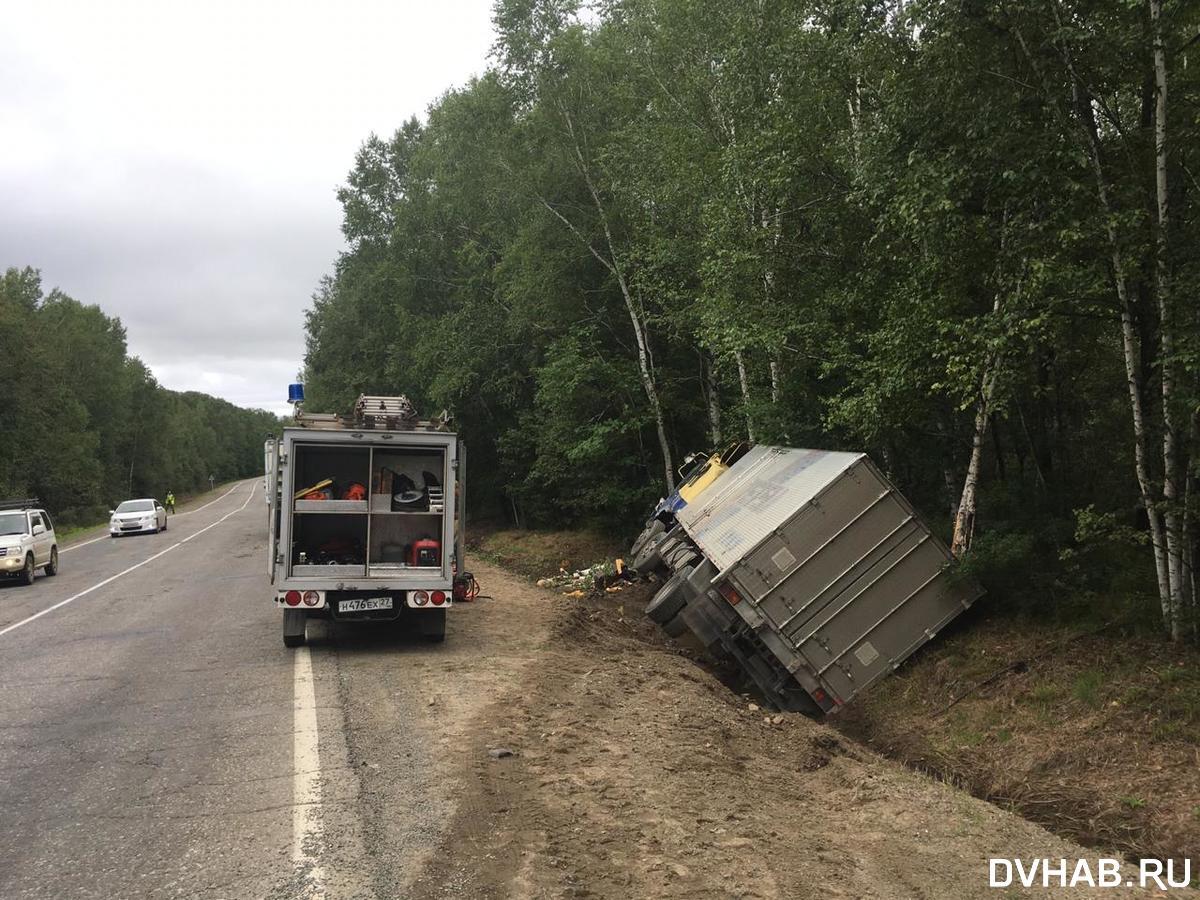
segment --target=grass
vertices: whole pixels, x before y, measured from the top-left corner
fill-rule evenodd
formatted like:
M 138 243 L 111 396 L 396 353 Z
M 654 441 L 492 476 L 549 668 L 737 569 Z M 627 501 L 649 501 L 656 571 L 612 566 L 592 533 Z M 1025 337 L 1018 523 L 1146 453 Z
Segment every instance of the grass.
M 105 525 L 108 520 L 105 520 L 87 525 L 75 525 L 64 528 L 56 528 L 56 534 L 60 543 L 65 544 L 76 538 Z
M 1098 708 L 1102 702 L 1100 691 L 1105 682 L 1104 674 L 1096 669 L 1090 669 L 1080 674 L 1075 680 L 1072 689 L 1073 696 L 1087 707 Z
M 553 576 L 563 569 L 571 571 L 626 555 L 627 549 L 615 535 L 594 531 L 552 532 L 505 528 L 497 529 L 478 525 L 468 531 L 469 552 L 531 578 Z
M 1030 702 L 1038 706 L 1046 707 L 1052 704 L 1058 699 L 1060 692 L 1058 686 L 1052 683 L 1046 682 L 1036 685 L 1029 693 L 1028 698 Z
M 1149 678 L 1143 678 L 1125 690 L 1120 701 L 1123 705 L 1152 711 L 1151 737 L 1156 741 L 1182 740 L 1200 745 L 1200 667 L 1177 661 L 1171 664 L 1149 668 Z
M 1143 633 L 1089 632 L 997 617 L 973 623 L 933 643 L 902 668 L 899 676 L 882 681 L 845 710 L 832 724 L 885 754 L 966 789 L 1085 845 L 1137 856 L 1161 858 L 1190 856 L 1200 843 L 1200 769 L 1195 765 L 1200 746 L 1200 653 Z M 952 709 L 947 709 L 946 697 L 957 699 Z

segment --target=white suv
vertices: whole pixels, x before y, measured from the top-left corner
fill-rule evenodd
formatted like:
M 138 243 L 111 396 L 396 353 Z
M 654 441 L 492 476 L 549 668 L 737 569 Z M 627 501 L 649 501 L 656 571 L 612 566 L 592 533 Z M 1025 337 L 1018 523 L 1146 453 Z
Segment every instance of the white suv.
M 57 575 L 59 566 L 57 539 L 52 522 L 47 512 L 39 507 L 36 500 L 0 502 L 0 573 L 18 576 L 25 585 L 33 584 L 36 569 L 42 568 L 47 576 Z

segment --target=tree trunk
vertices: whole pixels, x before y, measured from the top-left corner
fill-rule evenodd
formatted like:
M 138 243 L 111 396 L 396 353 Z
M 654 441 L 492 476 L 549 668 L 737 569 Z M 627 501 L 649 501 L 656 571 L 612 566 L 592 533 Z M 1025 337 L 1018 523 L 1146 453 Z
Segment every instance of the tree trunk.
M 703 366 L 705 371 L 706 395 L 711 435 L 714 449 L 719 449 L 722 441 L 720 400 L 716 373 L 715 360 L 702 356 Z
M 752 442 L 756 441 L 752 420 L 750 405 L 750 395 L 747 372 L 742 351 L 738 350 L 734 353 L 738 370 L 746 422 L 747 438 Z
M 1170 293 L 1169 250 L 1169 208 L 1167 142 L 1167 71 L 1161 21 L 1161 0 L 1149 0 L 1153 37 L 1153 51 L 1156 92 L 1155 115 L 1155 156 L 1157 212 L 1156 249 L 1156 287 L 1160 337 L 1160 360 L 1163 427 L 1163 515 L 1167 557 L 1168 597 L 1163 609 L 1165 624 L 1173 640 L 1180 640 L 1183 635 L 1184 580 L 1183 533 L 1180 504 L 1184 477 L 1174 410 L 1175 379 L 1174 319 Z
M 988 358 L 981 376 L 980 395 L 975 414 L 971 453 L 960 498 L 955 515 L 951 551 L 954 556 L 960 558 L 969 551 L 973 538 L 976 514 L 976 500 L 983 448 L 991 415 L 991 408 L 1002 360 L 999 353 L 994 353 Z M 998 298 L 994 303 L 993 312 L 999 312 L 1000 302 Z
M 1080 97 L 1078 83 L 1072 81 L 1072 92 L 1088 138 L 1088 155 L 1093 171 L 1109 244 L 1115 287 L 1119 302 L 1123 353 L 1134 433 L 1135 467 L 1141 500 L 1147 514 L 1155 563 L 1158 588 L 1165 623 L 1169 628 L 1171 599 L 1164 529 L 1149 470 L 1148 451 L 1148 434 L 1144 407 L 1140 344 L 1136 330 L 1133 304 L 1126 279 L 1124 262 L 1114 221 L 1114 210 L 1109 196 L 1094 113 L 1090 103 Z
M 847 101 L 854 166 L 857 167 L 861 158 L 861 143 L 860 132 L 861 110 L 861 76 L 856 75 L 851 93 Z
M 957 522 L 958 510 L 958 500 L 961 496 L 961 491 L 957 489 L 956 478 L 955 473 L 949 465 L 944 465 L 942 473 L 943 479 L 946 489 L 946 496 L 949 502 L 949 508 L 951 519 Z
M 780 364 L 778 359 L 772 359 L 769 364 L 770 377 L 771 381 L 771 396 L 773 404 L 778 404 L 780 397 Z

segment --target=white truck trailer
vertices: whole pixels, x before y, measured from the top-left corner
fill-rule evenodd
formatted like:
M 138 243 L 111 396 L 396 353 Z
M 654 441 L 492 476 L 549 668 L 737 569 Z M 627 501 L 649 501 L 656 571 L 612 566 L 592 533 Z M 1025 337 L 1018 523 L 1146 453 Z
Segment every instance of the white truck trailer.
M 445 421 L 419 421 L 406 397 L 359 397 L 353 417 L 297 412 L 294 425 L 267 443 L 265 462 L 269 504 L 268 570 L 275 590 L 274 604 L 283 611 L 283 642 L 290 647 L 303 645 L 310 617 L 371 624 L 406 619 L 429 641 L 444 640 L 446 612 L 453 602 L 456 575 L 463 570 L 464 447 Z
M 975 582 L 952 573 L 950 552 L 917 515 L 911 505 L 864 454 L 755 445 L 685 504 L 667 504 L 672 514 L 663 522 L 661 505 L 632 551 L 638 571 L 662 573 L 667 580 L 647 606 L 646 614 L 675 637 L 690 631 L 715 655 L 737 662 L 773 706 L 817 715 L 834 712 L 895 668 L 972 604 L 983 592 Z

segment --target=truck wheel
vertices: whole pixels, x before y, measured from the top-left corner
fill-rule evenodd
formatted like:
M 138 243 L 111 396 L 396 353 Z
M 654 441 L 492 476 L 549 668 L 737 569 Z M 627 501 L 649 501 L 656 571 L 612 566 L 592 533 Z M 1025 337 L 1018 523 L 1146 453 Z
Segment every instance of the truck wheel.
M 446 609 L 439 609 L 420 613 L 420 629 L 422 637 L 426 642 L 435 643 L 442 643 L 445 639 Z
M 692 567 L 687 566 L 674 574 L 658 591 L 648 604 L 645 610 L 646 615 L 660 625 L 665 625 L 675 618 L 686 603 L 686 595 L 683 589 L 683 584 L 693 571 Z
M 678 570 L 688 565 L 694 565 L 701 559 L 690 542 L 680 541 L 669 549 L 664 548 L 662 555 L 664 564 L 674 570 Z
M 22 584 L 28 586 L 34 584 L 35 574 L 34 556 L 31 554 L 26 557 L 25 565 L 19 577 Z
M 646 526 L 630 548 L 630 558 L 637 558 L 648 542 L 666 530 L 666 525 L 660 519 L 654 519 Z
M 290 609 L 285 609 L 283 616 L 283 640 L 286 647 L 292 648 L 304 645 L 306 638 L 306 624 L 307 616 L 304 610 Z
M 644 546 L 641 552 L 635 557 L 632 565 L 633 569 L 642 574 L 647 574 L 660 569 L 663 565 L 663 551 L 668 550 L 674 546 L 674 541 L 664 534 L 660 534 L 650 539 Z
M 53 576 L 57 575 L 59 570 L 58 553 L 57 547 L 52 547 L 50 560 L 44 568 L 44 573 L 48 576 Z

